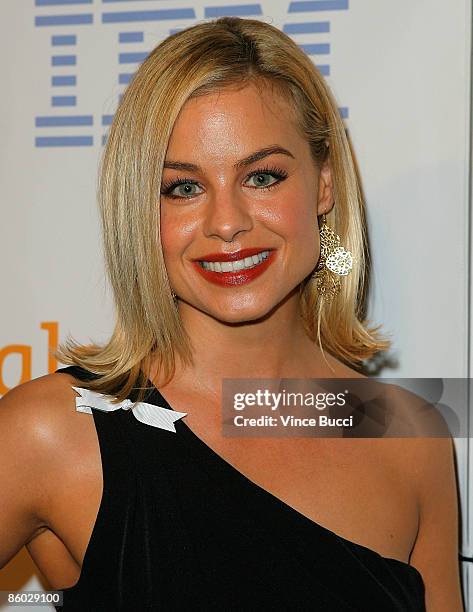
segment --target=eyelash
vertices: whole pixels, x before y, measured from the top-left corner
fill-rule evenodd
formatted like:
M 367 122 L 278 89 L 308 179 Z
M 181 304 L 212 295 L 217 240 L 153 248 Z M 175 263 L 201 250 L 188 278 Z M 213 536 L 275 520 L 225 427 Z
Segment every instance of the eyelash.
M 287 178 L 288 173 L 280 168 L 276 167 L 270 167 L 266 166 L 253 171 L 246 177 L 246 181 L 253 176 L 257 176 L 261 174 L 269 174 L 278 180 L 270 185 L 259 187 L 252 187 L 253 189 L 262 190 L 269 190 L 276 186 Z M 170 182 L 162 184 L 161 195 L 164 195 L 174 199 L 191 199 L 191 197 L 172 195 L 171 192 L 177 187 L 182 184 L 188 184 L 199 185 L 197 181 L 189 178 L 182 177 Z

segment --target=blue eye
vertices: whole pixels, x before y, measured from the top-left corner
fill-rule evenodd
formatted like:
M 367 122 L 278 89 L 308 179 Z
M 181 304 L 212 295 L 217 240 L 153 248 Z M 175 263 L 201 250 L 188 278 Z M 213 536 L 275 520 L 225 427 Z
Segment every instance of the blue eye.
M 274 185 L 282 177 L 275 177 L 274 173 L 266 172 L 257 172 L 259 173 L 254 173 L 249 176 L 248 179 L 252 179 L 252 178 L 256 179 L 256 184 L 253 185 L 253 187 L 258 188 L 268 188 Z M 267 179 L 271 180 L 271 176 L 274 180 L 268 184 Z
M 161 194 L 174 199 L 190 199 L 196 195 L 200 195 L 202 191 L 195 191 L 195 187 L 201 189 L 198 183 L 192 179 L 183 177 L 178 178 L 174 181 L 162 184 Z M 246 181 L 253 178 L 256 178 L 256 184 L 249 186 L 253 189 L 264 190 L 269 190 L 287 178 L 288 173 L 279 168 L 264 167 L 256 170 L 251 173 L 246 177 Z M 268 177 L 270 181 L 272 176 L 273 182 L 268 183 Z
M 197 183 L 191 179 L 182 178 L 167 184 L 163 184 L 161 194 L 174 198 L 183 198 L 185 199 L 201 193 L 193 191 L 193 188 L 198 187 Z M 172 193 L 177 189 L 178 190 L 177 194 Z
M 270 190 L 288 177 L 288 173 L 280 168 L 267 166 L 253 170 L 247 178 L 247 180 L 255 178 L 255 184 L 251 186 L 253 189 L 264 190 Z M 270 181 L 272 176 L 273 182 L 268 183 L 268 177 Z

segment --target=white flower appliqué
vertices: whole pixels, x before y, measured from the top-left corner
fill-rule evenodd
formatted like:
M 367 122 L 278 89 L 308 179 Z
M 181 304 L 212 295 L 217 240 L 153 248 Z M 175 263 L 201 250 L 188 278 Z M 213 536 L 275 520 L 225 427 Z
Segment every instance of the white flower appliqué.
M 73 386 L 72 388 L 81 395 L 75 398 L 77 411 L 85 413 L 92 414 L 91 408 L 95 408 L 102 411 L 109 412 L 121 409 L 128 409 L 132 406 L 131 411 L 138 421 L 151 426 L 171 431 L 176 433 L 174 422 L 187 415 L 187 413 L 180 412 L 161 407 L 153 404 L 142 402 L 134 403 L 128 399 L 118 403 L 112 403 L 110 396 Z

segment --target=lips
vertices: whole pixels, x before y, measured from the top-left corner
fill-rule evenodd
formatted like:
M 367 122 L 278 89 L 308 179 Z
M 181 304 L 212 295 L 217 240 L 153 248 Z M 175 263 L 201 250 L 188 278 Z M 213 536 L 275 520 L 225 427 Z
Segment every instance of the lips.
M 245 268 L 240 270 L 224 271 L 216 271 L 203 267 L 200 259 L 192 261 L 195 269 L 204 279 L 213 284 L 225 287 L 232 287 L 244 285 L 252 281 L 263 274 L 266 269 L 273 263 L 277 252 L 273 249 L 261 249 L 246 249 L 229 254 L 212 254 L 206 255 L 204 261 L 211 262 L 217 262 L 234 261 L 255 255 L 263 251 L 269 251 L 268 256 L 259 263 L 250 268 Z

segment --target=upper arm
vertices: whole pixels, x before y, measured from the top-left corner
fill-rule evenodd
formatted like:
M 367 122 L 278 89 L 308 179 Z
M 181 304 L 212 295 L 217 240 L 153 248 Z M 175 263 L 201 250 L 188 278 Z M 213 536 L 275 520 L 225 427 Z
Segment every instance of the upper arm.
M 416 442 L 418 447 L 418 463 L 416 467 L 419 511 L 419 530 L 409 562 L 421 572 L 426 589 L 425 596 L 427 612 L 464 612 L 460 582 L 459 551 L 459 540 L 458 493 L 456 481 L 453 440 L 449 437 L 442 438 L 418 438 Z
M 46 526 L 46 515 L 50 500 L 50 492 L 47 485 L 49 476 L 57 460 L 57 441 L 61 439 L 63 429 L 61 411 L 55 410 L 57 404 L 66 401 L 68 406 L 75 392 L 66 386 L 64 380 L 59 381 L 56 375 L 50 375 L 15 387 L 0 400 L 0 568 L 4 566 L 33 536 L 42 526 Z

